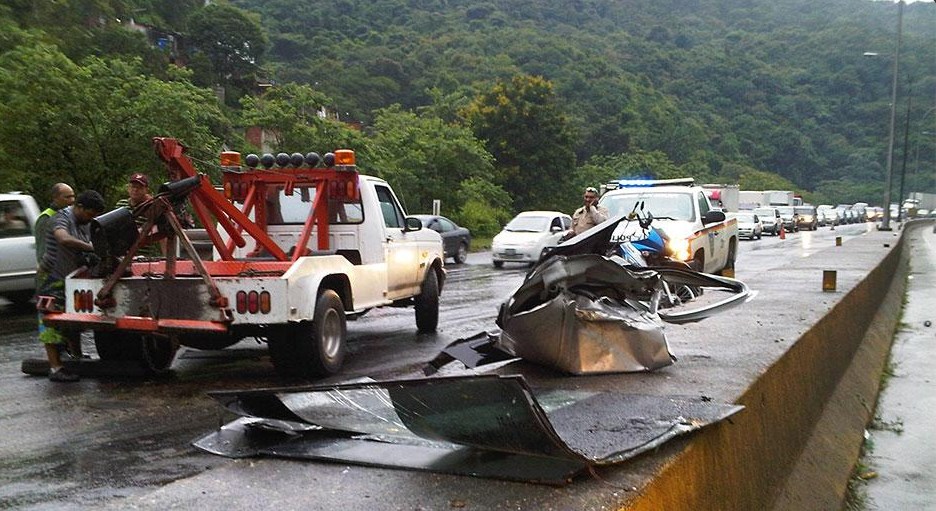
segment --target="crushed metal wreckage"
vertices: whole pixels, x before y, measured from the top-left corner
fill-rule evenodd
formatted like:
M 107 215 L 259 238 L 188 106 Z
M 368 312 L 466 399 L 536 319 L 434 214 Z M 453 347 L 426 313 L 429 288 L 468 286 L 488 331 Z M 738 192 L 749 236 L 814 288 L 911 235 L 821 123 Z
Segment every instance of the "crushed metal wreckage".
M 198 448 L 225 457 L 273 456 L 435 472 L 560 485 L 596 467 L 623 462 L 678 436 L 718 422 L 742 410 L 742 406 L 712 402 L 710 398 L 643 395 L 620 392 L 554 388 L 535 392 L 521 375 L 479 374 L 429 377 L 451 361 L 458 360 L 470 367 L 492 367 L 520 359 L 573 374 L 651 371 L 673 363 L 662 324 L 698 321 L 739 304 L 751 296 L 746 286 L 737 280 L 676 268 L 635 268 L 612 255 L 611 233 L 624 217 L 616 217 L 566 242 L 535 264 L 518 290 L 501 306 L 497 321 L 500 333 L 482 333 L 454 342 L 425 367 L 426 378 L 335 385 L 210 392 L 210 396 L 241 417 L 192 443 Z M 682 285 L 725 291 L 730 297 L 686 310 L 660 310 L 659 301 L 671 286 Z
M 650 371 L 670 365 L 675 361 L 665 337 L 663 323 L 679 324 L 698 321 L 741 304 L 753 296 L 745 284 L 738 280 L 699 272 L 684 268 L 658 267 L 635 267 L 616 255 L 604 255 L 614 252 L 613 234 L 619 223 L 628 218 L 621 214 L 561 244 L 539 261 L 531 270 L 517 291 L 502 304 L 497 319 L 499 334 L 481 334 L 454 342 L 426 367 L 426 374 L 433 374 L 443 365 L 456 359 L 471 367 L 515 357 L 573 374 Z M 661 300 L 679 286 L 720 292 L 728 296 L 688 309 L 679 307 L 668 310 L 660 307 Z
M 209 395 L 241 417 L 193 443 L 206 452 L 236 458 L 263 455 L 435 472 L 559 485 L 594 467 L 619 463 L 656 447 L 670 439 L 718 422 L 741 410 L 743 406 L 714 403 L 703 398 L 676 398 L 602 391 L 552 390 L 534 393 L 521 376 L 476 375 L 320 386 L 213 392 Z

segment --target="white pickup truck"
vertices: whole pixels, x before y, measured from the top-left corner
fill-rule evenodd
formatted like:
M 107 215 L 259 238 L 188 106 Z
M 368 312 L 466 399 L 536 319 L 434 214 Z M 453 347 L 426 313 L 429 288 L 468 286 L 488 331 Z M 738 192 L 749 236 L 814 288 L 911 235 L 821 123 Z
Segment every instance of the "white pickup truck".
M 32 298 L 35 288 L 35 276 L 37 267 L 36 254 L 36 246 L 33 232 L 35 222 L 40 212 L 38 205 L 31 195 L 17 193 L 0 193 L 0 295 L 17 304 L 24 304 Z
M 382 179 L 358 174 L 350 150 L 325 154 L 322 167 L 314 154 L 276 160 L 248 155 L 247 166 L 240 166 L 237 153 L 225 153 L 223 197 L 203 175 L 197 173 L 177 140 L 158 138 L 154 141 L 173 178 L 145 208 L 110 212 L 92 222 L 92 240 L 99 255 L 118 264 L 99 278 L 91 270 L 79 270 L 66 279 L 66 311 L 46 314 L 46 321 L 63 326 L 94 330 L 97 350 L 103 360 L 129 360 L 155 372 L 168 368 L 179 345 L 202 349 L 221 349 L 249 336 L 268 343 L 274 366 L 281 375 L 308 377 L 339 372 L 346 353 L 346 319 L 375 307 L 415 305 L 415 322 L 419 332 L 437 329 L 439 297 L 445 278 L 442 240 L 437 232 L 422 228 L 419 219 L 407 217 L 391 187 Z M 214 245 L 214 261 L 201 261 L 181 227 L 176 214 L 181 195 L 187 197 Z M 156 242 L 164 236 L 167 258 L 131 259 L 138 245 Z M 197 186 L 181 194 L 171 188 L 186 181 Z M 175 245 L 179 243 L 189 260 L 175 259 Z M 142 215 L 146 222 L 138 231 L 133 222 Z M 156 225 L 158 234 L 143 236 L 150 225 Z
M 692 178 L 684 179 L 653 181 L 612 181 L 603 187 L 606 191 L 599 201 L 600 205 L 608 209 L 611 216 L 628 213 L 642 205 L 644 211 L 652 213 L 654 226 L 664 231 L 668 237 L 667 248 L 670 256 L 687 263 L 695 270 L 713 274 L 728 273 L 734 269 L 738 247 L 738 234 L 737 221 L 733 218 L 727 218 L 725 213 L 712 207 L 703 187 L 693 185 Z

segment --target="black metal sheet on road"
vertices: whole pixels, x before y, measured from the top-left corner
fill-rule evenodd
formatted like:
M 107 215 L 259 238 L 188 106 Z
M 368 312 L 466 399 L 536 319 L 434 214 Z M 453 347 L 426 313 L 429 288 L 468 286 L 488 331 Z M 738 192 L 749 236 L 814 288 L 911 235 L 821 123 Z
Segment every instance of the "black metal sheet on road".
M 726 418 L 743 407 L 693 399 L 626 394 L 614 392 L 548 391 L 535 395 L 521 375 L 464 376 L 360 383 L 341 385 L 212 392 L 211 396 L 242 417 L 194 442 L 194 446 L 212 453 L 232 457 L 262 455 L 324 460 L 381 467 L 402 468 L 562 485 L 590 466 L 617 463 L 633 457 L 672 438 Z M 258 416 L 258 412 L 273 412 L 267 417 Z

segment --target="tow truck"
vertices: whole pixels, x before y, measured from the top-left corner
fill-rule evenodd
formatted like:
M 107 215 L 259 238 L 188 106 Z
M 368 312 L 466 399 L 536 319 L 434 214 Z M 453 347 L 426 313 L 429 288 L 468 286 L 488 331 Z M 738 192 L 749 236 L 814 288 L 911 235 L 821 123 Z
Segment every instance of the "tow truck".
M 653 215 L 655 225 L 667 234 L 667 254 L 676 260 L 685 262 L 696 271 L 732 277 L 738 249 L 738 231 L 736 218 L 727 218 L 725 212 L 712 207 L 704 188 L 695 184 L 693 177 L 661 180 L 615 180 L 605 184 L 599 204 L 607 208 L 612 216 L 641 208 Z
M 94 331 L 94 342 L 101 360 L 141 364 L 147 371 L 159 372 L 168 370 L 180 345 L 198 349 L 222 349 L 250 336 L 266 342 L 276 371 L 286 377 L 316 377 L 339 373 L 346 354 L 346 320 L 380 306 L 414 306 L 416 328 L 427 333 L 437 328 L 439 297 L 445 278 L 442 241 L 438 233 L 423 228 L 418 218 L 408 217 L 387 181 L 358 173 L 353 151 L 344 149 L 324 154 L 311 153 L 248 154 L 242 166 L 240 152 L 221 153 L 223 184 L 218 191 L 206 175 L 198 172 L 178 139 L 158 137 L 153 140 L 156 153 L 165 164 L 169 179 L 152 199 L 132 209 L 120 208 L 92 220 L 92 242 L 101 262 L 94 267 L 78 269 L 67 277 L 65 311 L 40 301 L 46 322 L 59 327 Z M 189 204 L 213 244 L 213 260 L 202 260 L 179 220 Z M 165 258 L 134 257 L 140 247 L 154 243 L 163 247 Z

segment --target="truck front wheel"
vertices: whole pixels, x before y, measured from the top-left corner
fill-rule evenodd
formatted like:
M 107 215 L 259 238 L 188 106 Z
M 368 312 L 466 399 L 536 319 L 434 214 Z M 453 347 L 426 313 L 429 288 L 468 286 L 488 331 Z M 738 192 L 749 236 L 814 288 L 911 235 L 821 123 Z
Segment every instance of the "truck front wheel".
M 421 291 L 415 298 L 415 315 L 417 328 L 419 332 L 424 333 L 436 331 L 438 322 L 439 308 L 439 300 L 438 277 L 435 271 L 430 268 L 423 283 Z
M 330 289 L 324 289 L 318 297 L 312 322 L 301 322 L 283 328 L 281 334 L 272 336 L 269 340 L 270 353 L 274 366 L 280 375 L 288 377 L 317 377 L 335 374 L 341 369 L 345 355 L 346 319 L 343 303 L 337 293 Z

